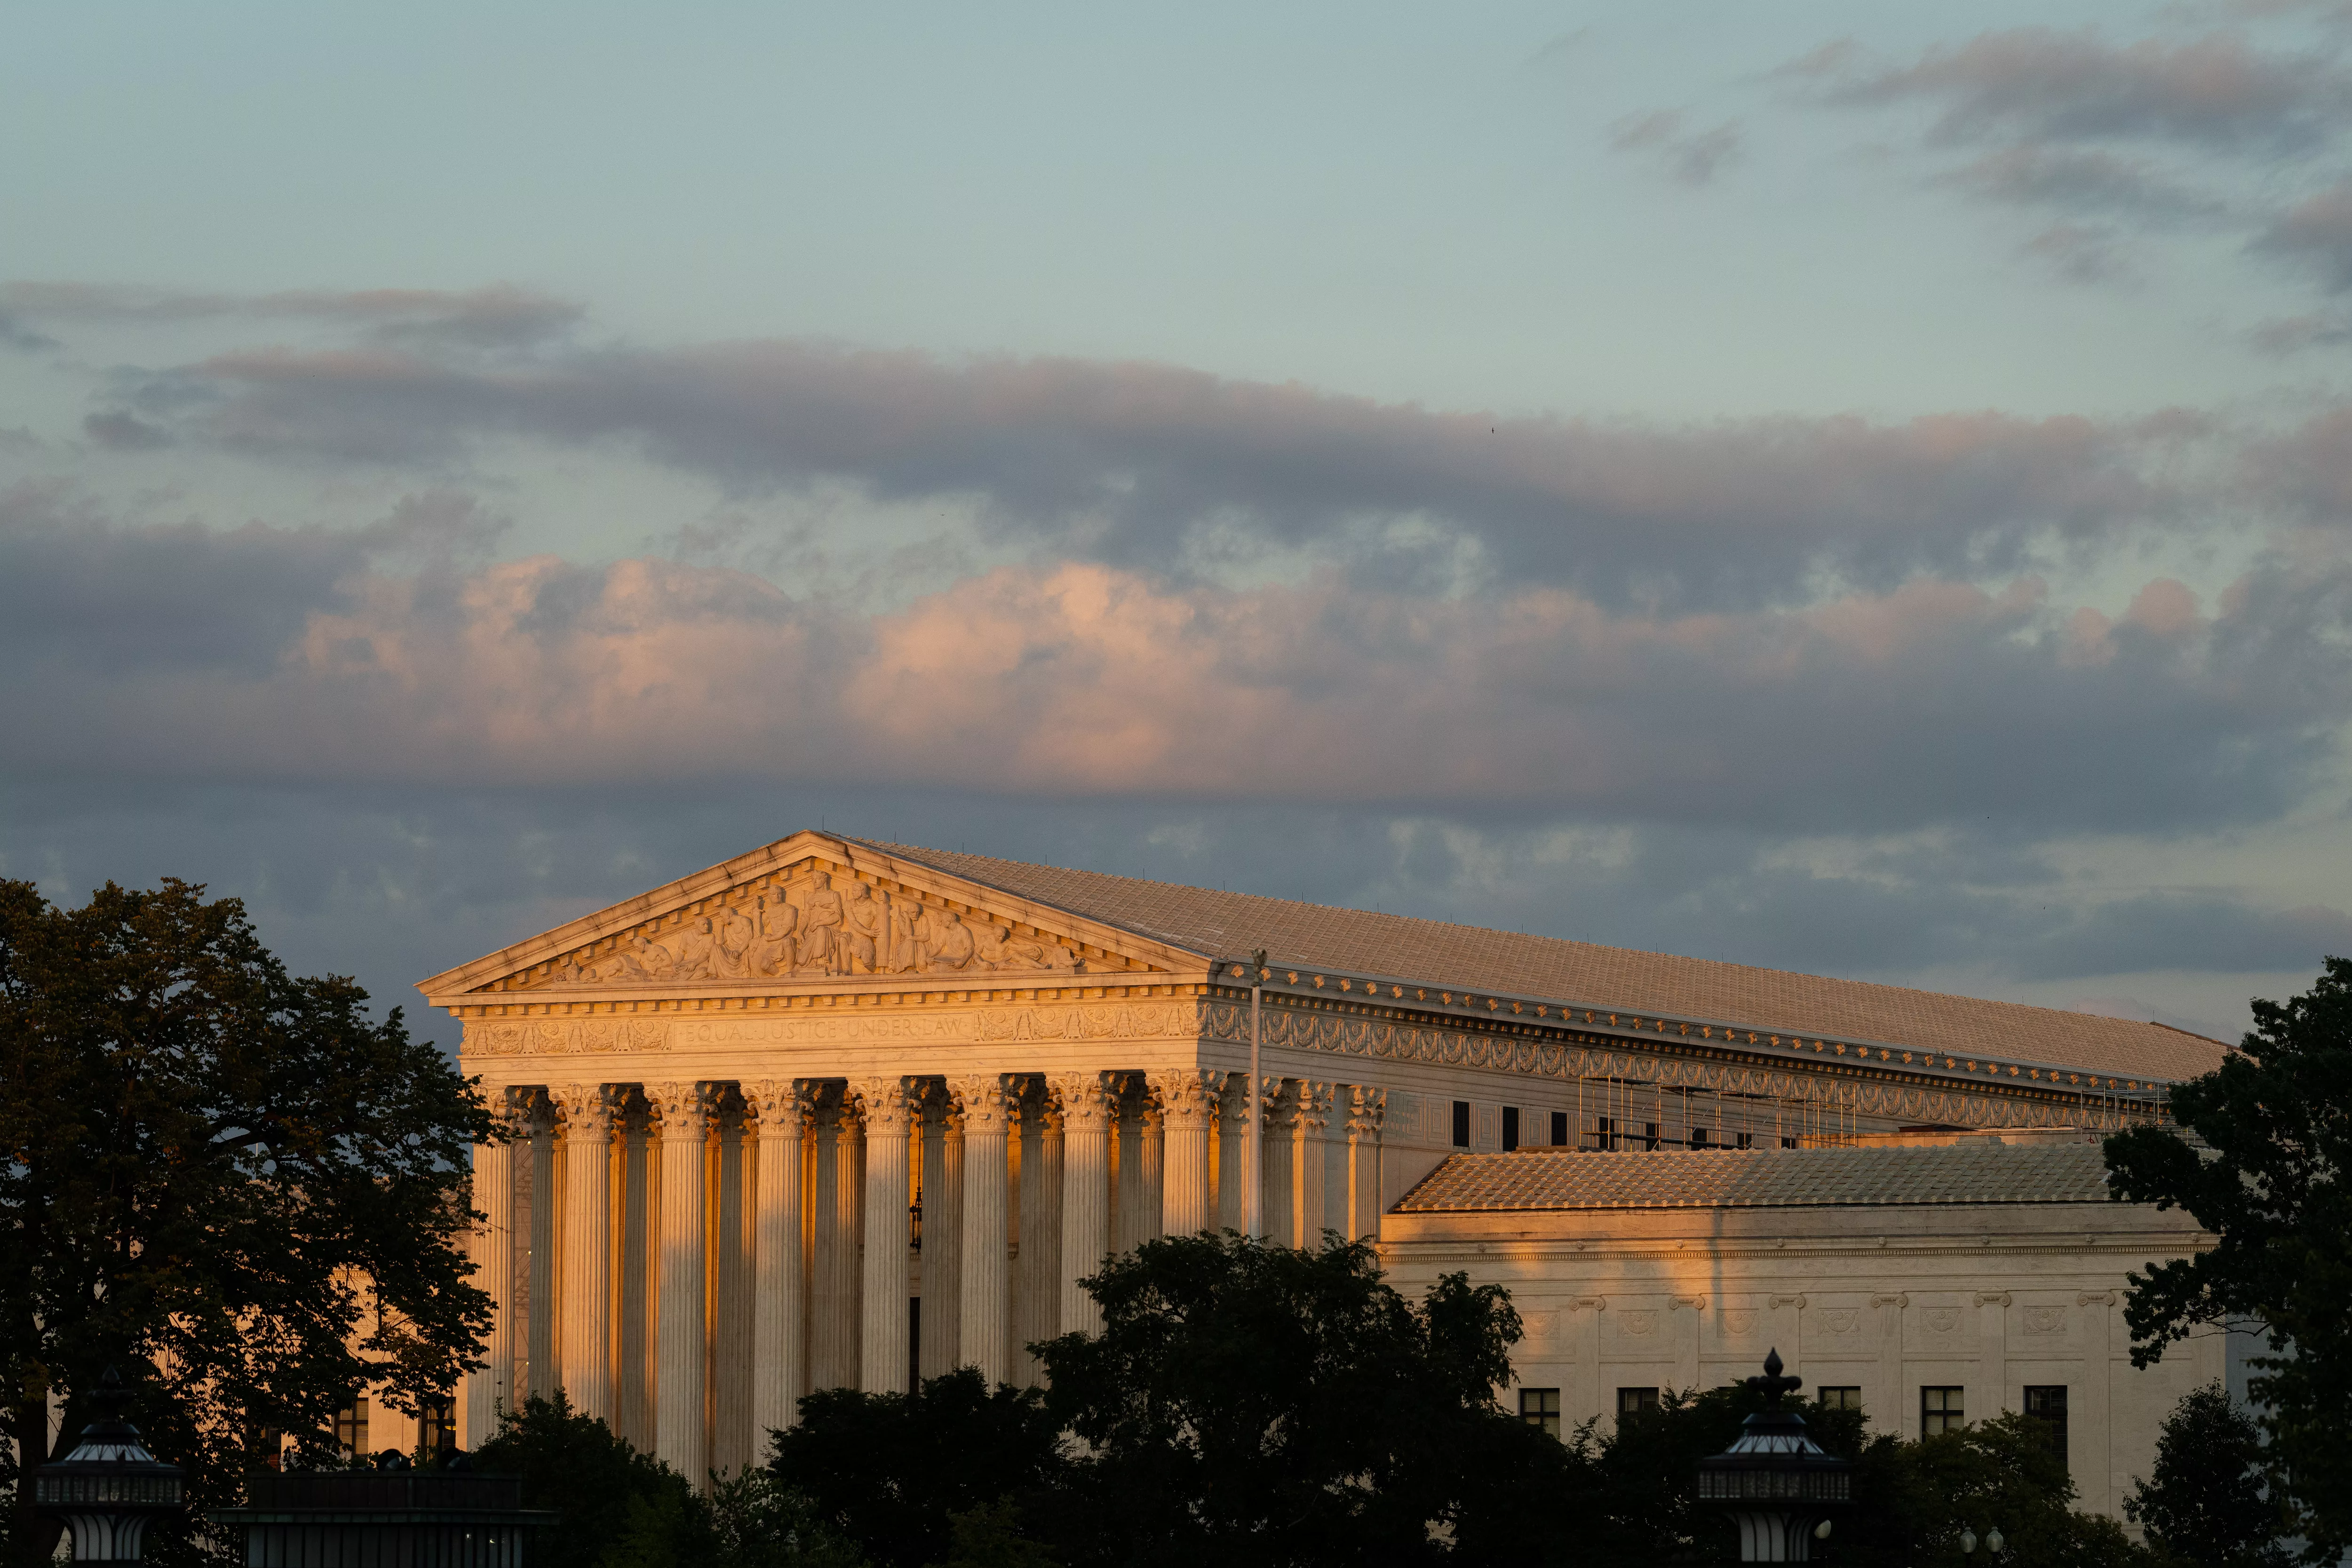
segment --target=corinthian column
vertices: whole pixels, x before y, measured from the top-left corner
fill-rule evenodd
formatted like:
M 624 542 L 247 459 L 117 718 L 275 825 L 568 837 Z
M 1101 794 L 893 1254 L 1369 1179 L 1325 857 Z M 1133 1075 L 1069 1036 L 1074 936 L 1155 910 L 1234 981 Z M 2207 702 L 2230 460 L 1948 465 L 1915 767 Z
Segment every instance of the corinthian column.
M 610 1163 L 614 1117 L 622 1095 L 613 1085 L 569 1083 L 552 1091 L 564 1118 L 565 1191 L 562 1210 L 562 1367 L 564 1386 L 575 1413 L 613 1424 L 617 1415 L 613 1397 L 611 1318 Z
M 644 1091 L 660 1113 L 662 1158 L 660 1244 L 662 1261 L 658 1324 L 656 1454 L 698 1489 L 706 1484 L 709 1463 L 706 1372 L 707 1321 L 705 1283 L 705 1163 L 713 1087 L 698 1081 L 646 1084 Z
M 922 1305 L 919 1379 L 942 1375 L 961 1363 L 960 1337 L 965 1147 L 963 1112 L 951 1086 L 925 1094 L 922 1194 L 923 1215 L 921 1255 Z
M 812 1303 L 811 1385 L 815 1389 L 856 1386 L 859 1334 L 857 1261 L 862 1212 L 860 1192 L 863 1158 L 860 1110 L 856 1093 L 837 1085 L 828 1085 L 817 1118 L 816 1178 Z
M 1064 1191 L 1062 1222 L 1060 1331 L 1098 1332 L 1102 1325 L 1099 1307 L 1078 1282 L 1097 1270 L 1110 1248 L 1108 1149 L 1113 1101 L 1105 1073 L 1058 1075 L 1052 1082 L 1064 1109 Z
M 1216 1093 L 1223 1074 L 1191 1068 L 1151 1075 L 1151 1086 L 1160 1103 L 1164 1141 L 1163 1178 L 1160 1230 L 1170 1236 L 1189 1237 L 1217 1225 L 1211 1205 L 1211 1138 L 1216 1113 Z
M 1334 1098 L 1334 1086 L 1327 1082 L 1298 1082 L 1297 1112 L 1294 1121 L 1292 1192 L 1295 1205 L 1293 1226 L 1297 1239 L 1293 1245 L 1308 1249 L 1319 1248 L 1323 1230 L 1329 1226 L 1326 1131 Z
M 1022 1154 L 1018 1204 L 1019 1252 L 1013 1357 L 1020 1380 L 1026 1384 L 1043 1384 L 1043 1370 L 1025 1346 L 1057 1336 L 1059 1329 L 1063 1178 L 1063 1123 L 1061 1107 L 1049 1084 L 1034 1079 L 1022 1103 Z
M 908 1393 L 909 1331 L 908 1146 L 917 1079 L 896 1077 L 864 1080 L 856 1086 L 866 1105 L 866 1202 L 862 1330 L 860 1340 L 860 1386 L 869 1393 Z
M 1348 1233 L 1349 1239 L 1378 1238 L 1381 1221 L 1381 1132 L 1384 1119 L 1386 1090 L 1351 1085 L 1348 1125 Z
M 555 1272 L 558 1231 L 554 1107 L 541 1095 L 533 1094 L 527 1113 L 530 1130 L 526 1350 L 530 1394 L 551 1401 L 562 1386 L 556 1334 L 558 1309 Z
M 1215 1223 L 1217 1229 L 1243 1230 L 1244 1221 L 1244 1185 L 1249 1175 L 1246 1153 L 1247 1140 L 1257 1134 L 1250 1123 L 1247 1075 L 1235 1073 L 1222 1075 L 1218 1089 L 1218 1160 Z
M 1011 1310 L 1008 1250 L 1006 1132 L 1015 1080 L 1009 1073 L 961 1077 L 950 1081 L 951 1091 L 961 1103 L 964 1119 L 965 1184 L 962 1221 L 960 1363 L 978 1368 L 988 1385 L 1011 1380 Z
M 471 1204 L 485 1216 L 474 1234 L 478 1285 L 491 1299 L 493 1315 L 484 1348 L 486 1366 L 467 1375 L 463 1446 L 472 1449 L 495 1436 L 499 1413 L 517 1407 L 510 1385 L 514 1359 L 514 1288 L 516 1240 L 513 1232 L 514 1193 L 512 1143 L 528 1091 L 509 1089 L 503 1092 L 496 1118 L 503 1137 L 475 1145 Z
M 769 1431 L 795 1424 L 798 1402 L 808 1391 L 805 1357 L 805 1268 L 803 1249 L 803 1161 L 809 1095 L 804 1080 L 758 1080 L 742 1086 L 746 1117 L 757 1121 L 753 1249 L 752 1364 L 751 1434 L 755 1465 L 765 1457 Z
M 1139 1116 L 1139 1179 L 1138 1186 L 1137 1223 L 1129 1247 L 1164 1235 L 1165 1160 L 1165 1109 L 1155 1084 L 1146 1078 L 1137 1084 L 1136 1105 Z

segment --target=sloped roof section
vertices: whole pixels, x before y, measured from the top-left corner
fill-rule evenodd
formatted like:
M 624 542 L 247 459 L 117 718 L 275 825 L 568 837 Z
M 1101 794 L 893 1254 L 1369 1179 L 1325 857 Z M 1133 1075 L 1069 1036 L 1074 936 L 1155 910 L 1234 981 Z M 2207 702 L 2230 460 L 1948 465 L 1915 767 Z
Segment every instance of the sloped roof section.
M 2143 1022 L 1696 959 L 895 844 L 875 844 L 877 849 L 1213 957 L 1237 957 L 1263 945 L 1274 963 L 1333 969 L 1633 1013 L 1667 1014 L 1766 1031 L 1817 1035 L 1949 1054 L 2051 1063 L 2103 1073 L 2169 1080 L 2199 1076 L 2218 1065 L 2227 1047 L 2200 1037 Z
M 1606 1210 L 2107 1203 L 2108 1194 L 2103 1150 L 2095 1142 L 2015 1147 L 1973 1140 L 1950 1145 L 1843 1149 L 1601 1152 L 1541 1150 L 1450 1156 L 1396 1205 L 1399 1213 L 1530 1210 Z

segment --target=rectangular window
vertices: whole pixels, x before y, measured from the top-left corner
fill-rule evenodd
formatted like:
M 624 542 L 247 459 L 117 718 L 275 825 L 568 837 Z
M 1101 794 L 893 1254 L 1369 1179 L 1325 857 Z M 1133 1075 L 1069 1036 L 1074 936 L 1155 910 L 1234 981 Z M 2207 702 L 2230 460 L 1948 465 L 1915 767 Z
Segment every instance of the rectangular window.
M 2068 1421 L 2066 1385 L 2029 1385 L 2024 1388 L 2024 1414 L 2045 1423 L 2050 1429 L 2052 1449 L 2062 1461 L 2066 1458 Z
M 369 1400 L 362 1394 L 336 1414 L 334 1428 L 335 1442 L 344 1454 L 364 1457 L 369 1455 Z
M 1505 1106 L 1502 1110 L 1501 1147 L 1506 1152 L 1517 1150 L 1520 1143 L 1520 1108 L 1514 1106 Z
M 1569 1113 L 1562 1111 L 1550 1112 L 1550 1144 L 1555 1147 L 1563 1147 L 1569 1144 Z
M 1467 1149 L 1470 1145 L 1471 1109 L 1468 1101 L 1453 1101 L 1452 1106 L 1452 1146 Z
M 1798 1139 L 1793 1136 L 1783 1135 L 1780 1140 L 1780 1146 L 1786 1150 L 1795 1150 L 1798 1146 Z
M 1620 1387 L 1617 1391 L 1617 1412 L 1620 1416 L 1659 1409 L 1659 1390 L 1655 1387 Z
M 1738 1134 L 1737 1140 L 1738 1147 L 1742 1150 L 1748 1150 L 1753 1147 L 1753 1133 L 1744 1131 Z
M 1654 1122 L 1644 1123 L 1645 1131 L 1644 1138 L 1645 1148 L 1649 1151 L 1655 1151 L 1660 1147 L 1659 1124 Z
M 1596 1117 L 1597 1147 L 1603 1151 L 1613 1150 L 1616 1146 L 1614 1126 L 1611 1117 Z
M 1948 1431 L 1958 1431 L 1966 1426 L 1963 1388 L 1957 1386 L 1922 1386 L 1921 1391 L 1921 1434 L 1923 1437 Z
M 1538 1427 L 1557 1438 L 1560 1436 L 1560 1395 L 1558 1388 L 1522 1388 L 1519 1396 L 1519 1411 L 1523 1421 L 1528 1425 Z
M 1860 1411 L 1863 1407 L 1861 1387 L 1857 1385 L 1820 1385 L 1817 1391 L 1817 1402 L 1821 1408 Z
M 1686 1145 L 1692 1149 L 1704 1149 L 1708 1147 L 1709 1130 L 1703 1126 L 1696 1126 L 1690 1129 Z
M 455 1448 L 457 1438 L 454 1400 L 425 1401 L 421 1407 L 420 1426 L 420 1446 L 428 1453 L 437 1452 L 444 1447 Z

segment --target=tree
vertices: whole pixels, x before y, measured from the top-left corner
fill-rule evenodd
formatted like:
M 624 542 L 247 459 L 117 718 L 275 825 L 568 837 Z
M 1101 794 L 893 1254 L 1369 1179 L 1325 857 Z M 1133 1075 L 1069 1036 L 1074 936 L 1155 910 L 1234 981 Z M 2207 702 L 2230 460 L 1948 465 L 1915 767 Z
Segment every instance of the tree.
M 1328 1234 L 1318 1251 L 1272 1247 L 1230 1234 L 1153 1240 L 1108 1263 L 1086 1283 L 1105 1314 L 1100 1336 L 1071 1333 L 1035 1347 L 1051 1378 L 1046 1407 L 1084 1445 L 1069 1482 L 1077 1503 L 1056 1516 L 1068 1529 L 1055 1543 L 1066 1562 L 1145 1564 L 1213 1562 L 1234 1568 L 1312 1563 L 1401 1563 L 1444 1559 L 1462 1537 L 1476 1537 L 1480 1555 L 1513 1549 L 1514 1521 L 1570 1466 L 1565 1448 L 1496 1407 L 1520 1325 L 1504 1290 L 1447 1275 L 1416 1306 L 1383 1282 L 1372 1247 Z M 1476 1505 L 1508 1499 L 1502 1512 L 1480 1512 Z
M 999 1384 L 992 1391 L 976 1370 L 967 1367 L 923 1382 L 916 1394 L 866 1394 L 852 1389 L 820 1390 L 801 1400 L 798 1425 L 775 1434 L 769 1472 L 781 1486 L 807 1497 L 818 1521 L 853 1542 L 881 1568 L 925 1568 L 960 1549 L 956 1518 L 1002 1503 L 1017 1511 L 1061 1484 L 1063 1470 L 1057 1426 L 1037 1391 Z
M 2170 1555 L 2200 1568 L 2284 1568 L 2294 1556 L 2281 1539 L 2291 1525 L 2285 1511 L 2266 1486 L 2264 1448 L 2257 1424 L 2227 1395 L 2218 1382 L 2191 1391 L 2180 1401 L 2160 1429 L 2152 1476 L 2137 1483 L 2123 1507 L 2126 1517 L 2145 1526 L 2151 1541 Z
M 2057 1568 L 2158 1568 L 2158 1558 L 2137 1544 L 2112 1518 L 2078 1512 L 2072 1506 L 2075 1492 L 2063 1458 L 2053 1447 L 2046 1424 L 2014 1412 L 1895 1447 L 1876 1477 L 1867 1473 L 1857 1479 L 1875 1488 L 1912 1551 L 1902 1560 L 1921 1568 L 1963 1568 L 1974 1559 L 1962 1552 L 1958 1540 L 1963 1528 L 1987 1538 L 1994 1527 L 2003 1534 L 2010 1563 Z
M 2126 1306 L 2135 1365 L 2145 1366 L 2197 1327 L 2253 1322 L 2265 1336 L 2269 1353 L 2254 1358 L 2250 1389 L 2269 1442 L 2270 1464 L 2309 1544 L 2307 1560 L 2331 1563 L 2352 1539 L 2352 1317 L 2344 1305 L 2352 1292 L 2352 962 L 2330 956 L 2312 990 L 2284 1004 L 2253 1000 L 2254 1027 L 2214 1071 L 2173 1087 L 2168 1098 L 2172 1117 L 2202 1148 L 2161 1127 L 2133 1127 L 2105 1141 L 2116 1197 L 2184 1209 L 2218 1239 L 2212 1248 L 2134 1274 Z
M 50 907 L 27 882 L 0 881 L 0 1420 L 27 1465 L 62 1455 L 89 1416 L 81 1397 L 111 1363 L 138 1391 L 133 1414 L 160 1456 L 190 1467 L 189 1516 L 236 1500 L 240 1476 L 273 1447 L 275 1433 L 321 1434 L 357 1388 L 374 1384 L 397 1409 L 447 1394 L 470 1364 L 489 1314 L 488 1298 L 467 1282 L 468 1143 L 494 1136 L 480 1098 L 429 1043 L 411 1040 L 397 1011 L 376 1023 L 350 979 L 293 976 L 258 941 L 236 900 L 205 901 L 202 888 L 173 880 L 151 891 L 103 887 L 79 910 Z M 9 1500 L 4 1556 L 18 1564 L 47 1561 L 60 1527 L 36 1516 L 14 1461 L 1 1461 Z M 165 1564 L 206 1559 L 209 1549 L 183 1522 L 152 1533 L 148 1556 Z M 69 1395 L 62 1436 L 50 1446 L 45 1405 L 53 1390 Z

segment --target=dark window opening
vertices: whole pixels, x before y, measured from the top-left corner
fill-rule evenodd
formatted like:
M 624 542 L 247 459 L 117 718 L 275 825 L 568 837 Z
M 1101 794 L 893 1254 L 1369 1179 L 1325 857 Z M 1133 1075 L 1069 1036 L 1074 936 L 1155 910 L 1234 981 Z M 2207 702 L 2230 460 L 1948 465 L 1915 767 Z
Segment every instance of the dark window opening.
M 428 1453 L 436 1453 L 446 1449 L 454 1449 L 457 1445 L 457 1427 L 454 1399 L 446 1399 L 424 1401 L 420 1409 L 420 1447 Z
M 1784 1135 L 1780 1140 L 1780 1148 L 1792 1150 L 1798 1148 L 1798 1141 L 1796 1137 Z
M 1645 1149 L 1655 1152 L 1661 1145 L 1659 1124 L 1654 1122 L 1644 1123 L 1644 1138 Z
M 1454 1147 L 1467 1149 L 1470 1145 L 1470 1103 L 1464 1101 L 1454 1101 L 1452 1105 L 1452 1141 Z
M 1921 1391 L 1921 1434 L 1923 1437 L 1962 1429 L 1966 1425 L 1964 1411 L 1964 1389 L 1958 1386 L 1922 1386 Z
M 1687 1145 L 1690 1149 L 1704 1149 L 1708 1147 L 1709 1130 L 1703 1126 L 1690 1128 Z
M 1596 1118 L 1597 1147 L 1604 1152 L 1617 1148 L 1616 1137 L 1612 1119 L 1604 1116 Z
M 1619 1387 L 1617 1391 L 1617 1414 L 1621 1416 L 1659 1409 L 1660 1390 L 1655 1387 Z
M 363 1457 L 369 1456 L 369 1400 L 361 1394 L 337 1413 L 334 1423 L 334 1438 L 339 1448 L 346 1454 Z
M 2051 1449 L 2062 1462 L 2066 1459 L 2068 1425 L 2067 1389 L 2066 1385 L 2029 1385 L 2024 1388 L 2024 1414 L 2044 1423 L 2050 1430 Z
M 1505 1152 L 1516 1151 L 1520 1145 L 1520 1109 L 1515 1106 L 1506 1106 L 1502 1111 L 1502 1147 Z
M 1820 1385 L 1817 1391 L 1817 1403 L 1822 1409 L 1850 1410 L 1858 1411 L 1862 1409 L 1862 1388 L 1858 1385 Z
M 1744 1131 L 1738 1134 L 1737 1142 L 1738 1148 L 1744 1150 L 1751 1149 L 1753 1145 L 1753 1133 Z
M 1555 1147 L 1565 1147 L 1570 1142 L 1568 1126 L 1569 1115 L 1564 1111 L 1550 1112 L 1550 1144 Z
M 1557 1439 L 1560 1435 L 1560 1394 L 1558 1388 L 1523 1388 L 1519 1394 L 1519 1412 L 1523 1422 L 1544 1431 Z

